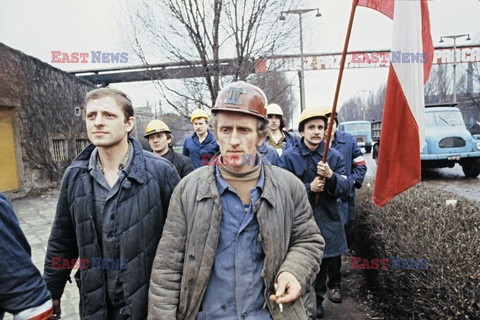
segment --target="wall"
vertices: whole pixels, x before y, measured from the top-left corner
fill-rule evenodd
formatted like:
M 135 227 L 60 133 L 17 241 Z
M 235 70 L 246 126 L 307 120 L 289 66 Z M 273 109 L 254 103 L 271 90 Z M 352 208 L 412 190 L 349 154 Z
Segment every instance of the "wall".
M 94 88 L 93 84 L 77 78 L 12 48 L 0 43 L 0 108 L 13 110 L 13 117 L 12 124 L 14 133 L 15 153 L 17 165 L 17 172 L 20 185 L 19 190 L 28 193 L 58 185 L 65 169 L 76 156 L 79 148 L 88 142 L 82 115 L 82 104 L 86 92 Z

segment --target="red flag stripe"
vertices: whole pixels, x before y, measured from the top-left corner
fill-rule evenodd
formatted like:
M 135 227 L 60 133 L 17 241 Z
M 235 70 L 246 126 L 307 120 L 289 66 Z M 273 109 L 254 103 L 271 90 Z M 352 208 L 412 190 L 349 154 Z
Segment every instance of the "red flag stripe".
M 367 7 L 373 9 L 382 13 L 391 19 L 393 19 L 394 13 L 394 0 L 358 0 L 358 5 L 361 6 Z
M 385 103 L 384 115 L 382 125 L 381 148 L 379 154 L 376 176 L 372 201 L 379 206 L 383 206 L 395 196 L 414 185 L 420 180 L 421 176 L 420 150 L 418 128 L 417 123 L 412 113 L 400 83 L 393 66 L 390 66 Z
M 426 63 L 424 63 L 424 84 L 427 82 L 433 62 L 434 58 L 434 47 L 431 35 L 429 13 L 427 0 L 422 0 L 421 3 L 422 27 L 422 40 L 423 52 L 428 54 L 428 59 Z

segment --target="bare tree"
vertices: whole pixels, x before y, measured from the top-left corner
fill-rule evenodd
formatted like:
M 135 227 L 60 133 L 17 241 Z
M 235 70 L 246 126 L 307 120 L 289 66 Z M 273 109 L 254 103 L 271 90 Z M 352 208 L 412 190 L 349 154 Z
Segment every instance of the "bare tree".
M 288 80 L 285 73 L 274 71 L 270 71 L 257 75 L 253 80 L 255 85 L 256 85 L 263 89 L 267 97 L 269 103 L 275 103 L 281 106 L 283 112 L 287 127 L 294 128 L 291 124 L 293 113 L 297 106 L 292 89 L 292 81 L 296 81 L 296 79 Z
M 213 1 L 199 0 L 142 0 L 137 2 L 134 8 L 128 8 L 132 27 L 131 34 L 135 44 L 134 53 L 147 65 L 155 60 L 164 59 L 183 63 L 190 66 L 202 66 L 203 78 L 192 78 L 179 81 L 160 81 L 159 91 L 166 101 L 180 114 L 184 116 L 188 115 L 192 109 L 199 108 L 207 109 L 212 107 L 222 83 L 234 80 L 244 80 L 255 71 L 255 58 L 268 55 L 284 50 L 295 43 L 285 41 L 291 32 L 296 31 L 294 22 L 284 23 L 278 20 L 281 10 L 288 10 L 292 5 L 301 6 L 304 1 L 244 0 L 217 0 Z M 231 62 L 225 66 L 226 61 Z
M 386 85 L 382 85 L 376 92 L 370 92 L 370 93 L 365 100 L 358 94 L 348 100 L 341 107 L 338 114 L 338 118 L 340 122 L 345 121 L 362 120 L 364 119 L 368 121 L 373 120 L 381 120 L 383 115 L 384 104 L 386 91 Z
M 451 101 L 451 97 L 450 92 L 452 88 L 452 80 L 451 76 L 448 71 L 447 65 L 434 65 L 430 73 L 430 76 L 425 86 L 424 93 L 425 91 L 425 103 L 430 104 L 435 103 L 446 102 Z

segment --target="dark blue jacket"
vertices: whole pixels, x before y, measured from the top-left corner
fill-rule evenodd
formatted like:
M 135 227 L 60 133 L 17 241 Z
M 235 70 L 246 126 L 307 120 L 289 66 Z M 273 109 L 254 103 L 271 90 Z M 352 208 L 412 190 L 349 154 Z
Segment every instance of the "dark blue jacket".
M 340 199 L 346 204 L 342 205 L 343 210 L 347 209 L 347 212 L 342 212 L 345 219 L 344 223 L 355 219 L 355 188 L 361 188 L 365 176 L 367 171 L 366 161 L 354 137 L 350 134 L 343 131 L 337 130 L 334 135 L 334 139 L 331 146 L 339 151 L 344 156 L 346 171 L 349 183 L 350 191 L 346 198 Z
M 126 306 L 123 312 L 128 319 L 145 319 L 147 315 L 148 289 L 152 265 L 165 220 L 172 191 L 179 181 L 179 177 L 175 168 L 169 161 L 143 149 L 137 139 L 129 138 L 133 148 L 133 156 L 126 178 L 122 181 L 118 191 L 116 207 L 122 214 L 122 219 L 117 219 L 117 231 L 113 236 L 118 237 L 120 258 L 127 261 L 127 268 L 121 270 L 119 280 L 123 285 L 123 290 Z M 58 299 L 62 296 L 65 284 L 69 278 L 71 270 L 52 268 L 52 258 L 57 257 L 71 261 L 73 258 L 89 259 L 88 268 L 78 270 L 75 276 L 80 293 L 80 318 L 85 319 L 107 319 L 107 288 L 104 271 L 100 268 L 92 268 L 92 258 L 102 257 L 101 242 L 97 237 L 96 225 L 94 221 L 95 207 L 93 187 L 94 181 L 88 169 L 90 155 L 96 146 L 90 144 L 73 162 L 67 169 L 64 175 L 46 255 L 44 277 L 53 298 Z
M 195 169 L 192 162 L 189 158 L 174 151 L 172 147 L 169 147 L 169 149 L 167 153 L 163 155 L 163 157 L 171 162 L 175 167 L 181 179 L 187 175 Z
M 257 148 L 257 152 L 261 154 L 263 158 L 268 160 L 269 164 L 274 165 L 278 165 L 279 159 L 280 159 L 278 154 L 276 150 L 269 144 L 265 141 L 264 142 L 261 146 Z
M 219 151 L 219 147 L 217 142 L 215 138 L 209 130 L 207 136 L 201 144 L 196 133 L 195 132 L 190 136 L 186 138 L 184 142 L 182 154 L 190 158 L 195 168 L 197 168 L 208 164 L 212 157 Z
M 0 319 L 3 319 L 3 315 L 5 311 L 14 314 L 24 310 L 42 305 L 51 298 L 44 281 L 39 271 L 34 265 L 31 259 L 31 250 L 26 238 L 21 229 L 14 211 L 11 205 L 4 195 L 0 194 Z
M 285 139 L 285 143 L 283 147 L 282 148 L 283 151 L 285 151 L 292 147 L 296 146 L 299 142 L 297 137 L 293 134 L 286 131 L 284 131 L 285 135 L 286 135 Z
M 346 237 L 337 202 L 337 198 L 348 195 L 349 187 L 346 177 L 345 164 L 342 155 L 336 150 L 330 147 L 327 158 L 327 162 L 334 173 L 333 177 L 326 180 L 325 190 L 319 193 L 310 192 L 310 184 L 317 175 L 317 164 L 322 160 L 325 142 L 321 142 L 316 151 L 310 151 L 304 142 L 303 138 L 296 146 L 285 151 L 280 158 L 280 166 L 293 173 L 304 183 L 316 222 L 325 240 L 324 258 L 332 257 L 340 255 L 347 251 Z M 318 201 L 314 198 L 319 194 Z

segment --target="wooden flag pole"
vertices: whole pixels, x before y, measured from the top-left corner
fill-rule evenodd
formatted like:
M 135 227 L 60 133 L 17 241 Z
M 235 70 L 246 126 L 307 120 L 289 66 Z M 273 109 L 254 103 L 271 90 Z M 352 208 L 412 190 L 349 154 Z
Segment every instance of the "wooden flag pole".
M 348 47 L 349 42 L 355 14 L 356 8 L 358 4 L 358 0 L 353 0 L 348 26 L 341 59 L 339 72 L 337 80 L 336 89 L 328 127 L 325 144 L 322 162 L 326 164 L 328 152 L 331 140 L 333 127 L 333 121 L 330 121 L 335 117 L 340 88 L 341 85 Z M 318 193 L 315 198 L 317 204 L 318 203 L 319 195 Z

